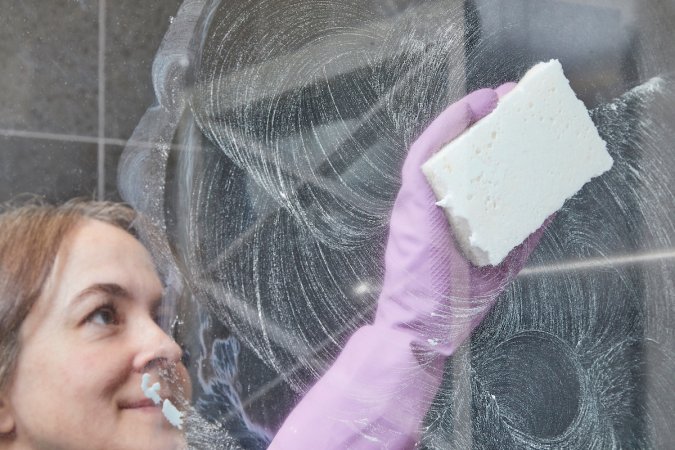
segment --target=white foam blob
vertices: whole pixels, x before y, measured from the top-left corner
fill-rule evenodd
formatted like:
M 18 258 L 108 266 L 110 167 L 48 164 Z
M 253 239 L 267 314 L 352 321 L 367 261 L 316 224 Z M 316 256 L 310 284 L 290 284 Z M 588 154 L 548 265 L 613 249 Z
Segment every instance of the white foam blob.
M 164 399 L 162 406 L 162 412 L 167 421 L 177 428 L 182 430 L 182 418 L 183 414 L 177 409 L 169 399 Z M 149 386 L 150 380 L 150 376 L 147 372 L 142 375 L 141 388 L 145 396 L 153 401 L 157 406 L 162 400 L 158 392 L 160 391 L 161 387 L 159 382 L 155 382 L 152 386 Z

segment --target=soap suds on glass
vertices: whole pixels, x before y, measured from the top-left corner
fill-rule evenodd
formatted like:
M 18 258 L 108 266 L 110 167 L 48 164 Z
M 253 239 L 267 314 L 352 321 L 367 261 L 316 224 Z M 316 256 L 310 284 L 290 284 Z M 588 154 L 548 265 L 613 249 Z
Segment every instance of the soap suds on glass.
M 159 394 L 161 387 L 160 382 L 155 382 L 150 386 L 149 384 L 151 376 L 147 372 L 142 375 L 141 387 L 143 394 L 157 405 L 162 402 L 162 412 L 167 421 L 177 428 L 182 429 L 183 422 L 182 418 L 183 414 L 177 409 L 169 399 L 164 399 L 163 403 Z
M 296 401 L 334 360 L 347 336 L 372 319 L 382 280 L 382 260 L 391 208 L 400 182 L 400 167 L 409 144 L 444 107 L 465 95 L 466 87 L 495 86 L 535 63 L 527 52 L 549 44 L 553 54 L 566 42 L 574 42 L 585 56 L 590 43 L 612 48 L 602 27 L 586 27 L 578 42 L 552 39 L 560 32 L 592 16 L 578 14 L 583 2 L 544 2 L 552 11 L 543 22 L 527 14 L 541 2 L 520 2 L 509 10 L 490 0 L 466 2 L 259 1 L 226 2 L 189 0 L 173 22 L 152 69 L 158 104 L 149 109 L 122 158 L 120 181 L 125 198 L 181 243 L 158 248 L 167 255 L 175 248 L 195 289 L 195 300 L 213 319 L 204 322 L 193 364 L 207 362 L 195 382 L 204 393 L 195 405 L 218 419 L 216 426 L 194 413 L 185 417 L 188 439 L 201 449 L 215 448 L 235 434 L 264 442 Z M 445 379 L 426 418 L 420 446 L 428 448 L 659 448 L 673 418 L 675 358 L 672 324 L 675 320 L 672 257 L 651 257 L 672 253 L 675 231 L 672 213 L 675 209 L 675 96 L 672 54 L 651 35 L 670 22 L 663 2 L 650 2 L 639 9 L 639 47 L 626 49 L 616 67 L 635 64 L 635 69 L 610 97 L 601 88 L 613 72 L 582 70 L 585 92 L 593 102 L 592 118 L 616 163 L 611 171 L 579 192 L 558 214 L 526 268 L 526 274 L 507 290 L 472 338 L 447 365 Z M 522 36 L 545 32 L 549 39 L 515 49 L 507 64 L 498 58 L 509 42 L 495 50 L 486 43 L 501 31 Z M 458 307 L 435 318 L 457 324 L 485 311 L 468 291 Z M 593 61 L 615 56 L 600 51 Z M 621 97 L 624 86 L 639 86 Z M 260 27 L 274 18 L 277 27 Z M 218 336 L 216 323 L 228 330 Z M 469 79 L 477 66 L 482 74 Z M 607 18 L 617 14 L 608 6 Z

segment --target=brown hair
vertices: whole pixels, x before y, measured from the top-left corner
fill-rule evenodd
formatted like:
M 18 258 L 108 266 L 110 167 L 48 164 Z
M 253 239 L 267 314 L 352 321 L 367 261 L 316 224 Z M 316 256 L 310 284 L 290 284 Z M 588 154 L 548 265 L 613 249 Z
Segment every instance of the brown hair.
M 131 232 L 136 215 L 130 207 L 120 203 L 75 199 L 58 206 L 50 205 L 34 199 L 19 205 L 10 203 L 0 206 L 0 390 L 4 387 L 11 377 L 20 348 L 20 343 L 18 337 L 20 328 L 31 308 L 41 294 L 43 286 L 52 269 L 56 256 L 68 233 L 84 219 L 93 219 L 108 223 Z

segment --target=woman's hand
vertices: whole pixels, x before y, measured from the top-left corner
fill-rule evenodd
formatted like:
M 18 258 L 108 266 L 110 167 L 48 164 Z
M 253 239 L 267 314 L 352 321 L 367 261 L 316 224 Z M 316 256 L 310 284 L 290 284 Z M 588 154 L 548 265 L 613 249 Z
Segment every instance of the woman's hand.
M 379 302 L 375 324 L 400 330 L 415 337 L 419 347 L 448 356 L 463 342 L 489 311 L 498 296 L 522 268 L 541 237 L 546 224 L 510 253 L 499 266 L 476 267 L 466 259 L 455 242 L 443 210 L 435 204 L 436 199 L 421 170 L 421 165 L 434 153 L 496 107 L 499 97 L 512 89 L 516 84 L 508 83 L 495 90 L 485 89 L 473 92 L 448 108 L 436 118 L 411 147 L 402 170 L 402 185 L 394 205 L 385 257 L 385 278 Z
M 513 251 L 499 266 L 478 268 L 469 263 L 456 246 L 443 211 L 435 205 L 435 198 L 421 171 L 421 165 L 437 150 L 494 109 L 500 96 L 512 89 L 515 84 L 506 84 L 495 90 L 485 89 L 470 94 L 448 108 L 430 125 L 412 146 L 403 167 L 402 185 L 393 208 L 390 231 L 385 257 L 385 278 L 374 323 L 357 330 L 347 343 L 335 363 L 294 409 L 273 440 L 270 449 L 404 449 L 413 448 L 419 440 L 419 427 L 441 383 L 445 360 L 469 335 L 493 305 L 497 297 L 523 266 L 541 236 L 544 226 Z

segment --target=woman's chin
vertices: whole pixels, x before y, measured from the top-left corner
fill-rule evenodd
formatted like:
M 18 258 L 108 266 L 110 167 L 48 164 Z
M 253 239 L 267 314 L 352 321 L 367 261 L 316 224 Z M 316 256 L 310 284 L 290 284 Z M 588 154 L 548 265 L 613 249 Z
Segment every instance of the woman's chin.
M 137 448 L 146 450 L 181 450 L 187 448 L 184 432 L 171 425 L 166 419 L 159 408 L 146 407 L 125 411 L 129 427 L 128 433 L 123 433 L 133 441 L 133 445 L 128 448 Z
M 183 450 L 187 449 L 187 446 L 184 434 L 175 428 L 169 429 L 163 429 L 156 430 L 149 435 L 144 436 L 142 440 L 143 445 L 138 447 L 146 450 Z M 137 442 L 141 442 L 140 438 Z

